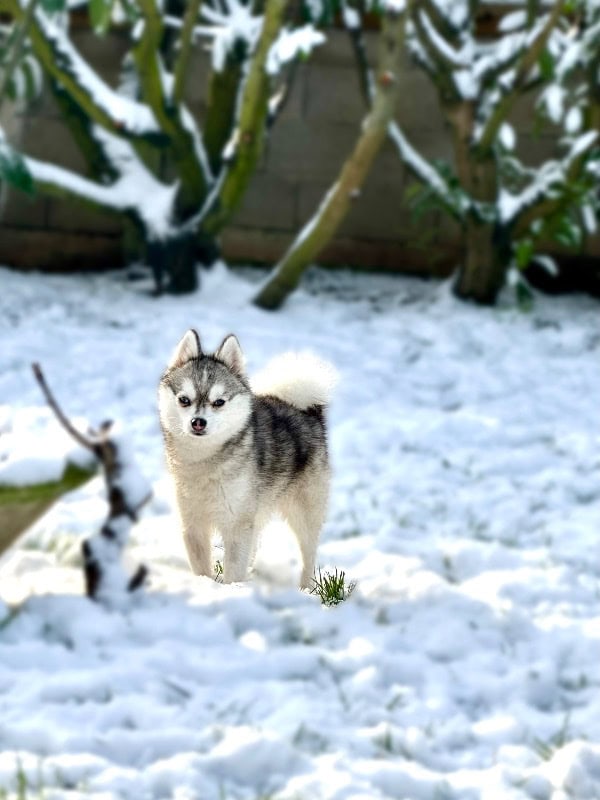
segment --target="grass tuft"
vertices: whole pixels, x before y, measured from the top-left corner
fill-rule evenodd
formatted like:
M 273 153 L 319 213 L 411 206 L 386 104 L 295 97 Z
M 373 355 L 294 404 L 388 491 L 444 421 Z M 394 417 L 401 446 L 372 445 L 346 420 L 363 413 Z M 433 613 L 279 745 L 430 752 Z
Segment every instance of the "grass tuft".
M 322 572 L 320 566 L 315 573 L 313 579 L 313 585 L 309 590 L 311 594 L 318 595 L 323 605 L 332 606 L 336 605 L 348 599 L 356 586 L 356 582 L 349 582 L 346 586 L 346 579 L 345 572 L 336 568 L 334 572 Z
M 570 711 L 568 712 L 560 729 L 546 740 L 543 740 L 536 737 L 533 741 L 533 748 L 541 759 L 548 761 L 551 760 L 555 753 L 567 744 L 569 740 Z

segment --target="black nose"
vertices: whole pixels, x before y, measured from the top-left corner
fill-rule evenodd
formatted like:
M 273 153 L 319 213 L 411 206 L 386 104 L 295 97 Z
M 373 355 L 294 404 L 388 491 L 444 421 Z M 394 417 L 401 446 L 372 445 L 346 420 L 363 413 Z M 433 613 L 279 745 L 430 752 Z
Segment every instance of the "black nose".
M 203 418 L 196 417 L 191 419 L 191 426 L 194 432 L 203 432 L 207 425 L 207 421 Z

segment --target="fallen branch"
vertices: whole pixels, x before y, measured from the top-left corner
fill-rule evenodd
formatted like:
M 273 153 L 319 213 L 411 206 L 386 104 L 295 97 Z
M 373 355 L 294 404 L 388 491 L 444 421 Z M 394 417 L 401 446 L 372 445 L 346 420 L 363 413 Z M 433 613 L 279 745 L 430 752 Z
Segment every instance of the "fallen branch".
M 140 565 L 132 576 L 128 576 L 121 564 L 121 556 L 126 545 L 132 523 L 136 521 L 140 510 L 151 499 L 151 491 L 139 472 L 124 438 L 116 425 L 109 421 L 101 424 L 97 430 L 90 430 L 87 435 L 75 428 L 58 404 L 46 381 L 39 364 L 32 364 L 33 372 L 49 406 L 63 427 L 79 444 L 93 452 L 103 469 L 109 507 L 108 516 L 100 531 L 83 542 L 82 547 L 86 593 L 93 600 L 113 601 L 124 592 L 131 592 L 141 587 L 149 573 L 145 565 Z

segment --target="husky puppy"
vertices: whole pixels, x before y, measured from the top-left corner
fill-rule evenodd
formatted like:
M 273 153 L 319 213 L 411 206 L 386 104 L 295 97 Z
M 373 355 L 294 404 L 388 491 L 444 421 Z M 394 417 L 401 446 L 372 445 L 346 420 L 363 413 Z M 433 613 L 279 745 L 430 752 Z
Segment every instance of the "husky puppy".
M 173 477 L 182 532 L 192 570 L 199 575 L 212 575 L 211 536 L 216 531 L 222 535 L 224 547 L 223 579 L 227 582 L 244 581 L 255 552 L 258 534 L 274 514 L 281 513 L 297 536 L 303 562 L 301 586 L 308 587 L 313 576 L 317 544 L 326 511 L 330 476 L 327 448 L 325 412 L 337 376 L 332 366 L 309 354 L 286 354 L 273 360 L 250 385 L 241 348 L 236 336 L 228 335 L 214 354 L 203 353 L 197 331 L 189 330 L 178 344 L 159 384 L 159 410 L 168 467 Z

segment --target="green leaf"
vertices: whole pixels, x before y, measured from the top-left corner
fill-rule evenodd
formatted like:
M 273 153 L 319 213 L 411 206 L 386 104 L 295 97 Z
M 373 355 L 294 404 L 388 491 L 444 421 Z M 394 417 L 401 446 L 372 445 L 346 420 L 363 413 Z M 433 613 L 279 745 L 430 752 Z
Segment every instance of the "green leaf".
M 405 187 L 404 194 L 405 198 L 409 203 L 413 200 L 417 198 L 423 191 L 423 185 L 420 183 L 414 182 Z
M 89 5 L 89 14 L 91 23 L 95 31 L 100 34 L 105 34 L 109 27 L 113 4 L 113 0 L 90 0 Z
M 22 157 L 12 148 L 4 142 L 0 140 L 0 179 L 31 195 L 35 193 L 34 181 Z
M 534 245 L 532 240 L 528 239 L 524 239 L 517 242 L 515 248 L 515 256 L 517 265 L 520 270 L 526 268 L 529 263 L 534 252 Z
M 580 247 L 582 242 L 582 231 L 580 225 L 575 222 L 566 215 L 559 219 L 556 229 L 552 232 L 556 241 L 568 248 L 576 249 Z
M 50 14 L 58 13 L 64 10 L 66 6 L 66 0 L 40 0 L 40 4 L 44 11 Z
M 534 302 L 534 296 L 532 291 L 527 282 L 520 280 L 515 284 L 515 293 L 518 306 L 520 310 L 527 313 L 532 310 Z
M 21 67 L 21 71 L 24 79 L 25 91 L 24 96 L 29 101 L 33 100 L 36 96 L 37 90 L 34 72 L 31 63 L 24 61 Z
M 577 12 L 578 8 L 578 4 L 577 0 L 566 0 L 563 5 L 563 14 L 573 14 Z
M 542 76 L 547 81 L 552 80 L 555 75 L 555 62 L 554 58 L 548 49 L 544 49 L 539 57 L 538 62 Z

